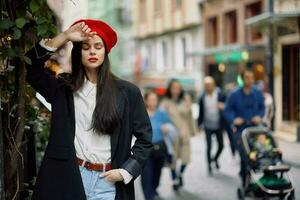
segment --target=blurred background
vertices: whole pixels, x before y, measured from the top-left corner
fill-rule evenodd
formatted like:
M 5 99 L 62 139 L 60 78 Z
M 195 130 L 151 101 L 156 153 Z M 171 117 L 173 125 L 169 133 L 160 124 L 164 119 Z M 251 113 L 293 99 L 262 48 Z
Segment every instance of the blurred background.
M 300 197 L 299 189 L 300 185 L 300 69 L 300 0 L 84 0 L 48 0 L 44 2 L 52 16 L 48 19 L 55 25 L 58 33 L 64 31 L 75 21 L 82 18 L 92 18 L 104 20 L 118 32 L 118 42 L 109 55 L 112 66 L 112 71 L 120 77 L 136 84 L 144 91 L 152 89 L 161 97 L 165 94 L 169 82 L 173 79 L 178 80 L 184 91 L 191 95 L 192 103 L 193 119 L 197 120 L 199 112 L 198 99 L 204 91 L 204 77 L 209 75 L 214 78 L 218 87 L 224 91 L 228 91 L 243 84 L 240 74 L 245 68 L 251 68 L 254 72 L 256 84 L 266 83 L 269 93 L 273 96 L 275 109 L 271 127 L 274 135 L 283 151 L 285 160 L 292 166 L 292 174 L 296 184 L 296 196 Z M 161 199 L 237 199 L 236 189 L 239 185 L 238 173 L 239 169 L 239 157 L 231 155 L 228 138 L 224 138 L 224 151 L 220 159 L 221 169 L 212 177 L 207 175 L 205 152 L 205 140 L 201 129 L 191 140 L 191 161 L 186 170 L 184 188 L 179 192 L 174 192 L 172 188 L 172 182 L 168 168 L 164 166 L 158 190 Z M 31 133 L 26 141 L 34 140 L 21 150 L 25 153 L 26 167 L 19 170 L 23 173 L 21 180 L 27 184 L 22 186 L 24 194 L 16 198 L 22 199 L 30 193 L 30 186 L 39 165 L 47 139 L 51 106 L 38 94 L 32 94 L 29 105 L 35 105 L 36 109 L 32 118 L 40 120 L 31 122 Z M 55 58 L 56 62 L 50 66 L 50 70 L 57 74 L 63 71 L 70 71 L 70 43 L 60 49 Z M 5 135 L 6 128 L 2 128 L 0 144 L 1 149 L 0 170 L 1 177 L 0 182 L 0 189 L 4 195 L 5 154 L 4 149 L 8 140 Z M 6 74 L 5 59 L 3 57 L 1 67 L 2 108 L 6 106 L 9 98 L 4 97 L 5 88 L 8 88 L 10 78 L 5 79 Z M 139 178 L 136 182 L 136 196 L 137 200 L 144 200 Z M 28 1 L 30 11 L 34 10 L 34 1 Z M 7 125 L 5 116 L 0 122 L 2 127 Z M 36 41 L 46 36 L 47 28 L 44 35 L 40 34 Z M 11 191 L 18 191 L 15 186 L 11 186 Z M 4 31 L 0 38 L 8 37 Z M 0 114 L 5 115 L 3 108 Z M 5 44 L 2 39 L 1 47 Z M 217 141 L 213 138 L 213 145 Z

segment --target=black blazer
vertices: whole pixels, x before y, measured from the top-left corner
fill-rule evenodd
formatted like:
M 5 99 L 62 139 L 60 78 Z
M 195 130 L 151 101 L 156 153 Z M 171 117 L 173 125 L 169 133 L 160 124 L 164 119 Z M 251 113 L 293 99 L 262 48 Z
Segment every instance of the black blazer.
M 33 199 L 40 200 L 84 200 L 86 199 L 80 172 L 78 166 L 75 161 L 76 153 L 74 145 L 75 129 L 74 101 L 72 90 L 65 84 L 66 72 L 56 77 L 45 72 L 44 67 L 45 60 L 48 60 L 52 53 L 39 45 L 37 44 L 25 54 L 33 61 L 31 65 L 26 65 L 27 72 L 26 77 L 28 83 L 48 101 L 52 106 L 51 126 L 48 144 L 37 177 L 33 195 Z M 122 116 L 120 124 L 111 136 L 111 156 L 112 168 L 123 168 L 129 172 L 134 178 L 130 183 L 126 185 L 122 182 L 116 182 L 116 200 L 134 200 L 134 187 L 133 180 L 140 174 L 145 163 L 148 158 L 153 146 L 151 142 L 152 134 L 151 124 L 147 113 L 145 107 L 142 96 L 138 87 L 124 80 L 117 80 L 118 94 L 117 93 L 118 109 L 119 115 Z M 136 138 L 135 144 L 131 148 L 131 143 L 133 134 Z
M 205 97 L 206 93 L 203 93 L 199 99 L 198 103 L 199 105 L 199 116 L 197 121 L 198 123 L 198 127 L 200 127 L 203 122 L 203 121 L 205 117 L 204 107 L 205 101 Z M 223 111 L 220 110 L 219 112 L 220 120 L 219 125 L 220 129 L 223 129 L 225 124 L 224 125 L 225 119 L 224 121 Z M 218 91 L 218 102 L 220 102 L 224 103 L 226 99 L 225 95 L 220 91 Z

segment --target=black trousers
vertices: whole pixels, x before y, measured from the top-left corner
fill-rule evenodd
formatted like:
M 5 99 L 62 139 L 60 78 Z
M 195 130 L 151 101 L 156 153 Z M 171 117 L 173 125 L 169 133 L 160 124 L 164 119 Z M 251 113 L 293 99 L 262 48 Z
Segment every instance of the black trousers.
M 232 155 L 235 155 L 236 149 L 237 151 L 236 139 L 233 137 L 235 137 L 232 129 L 231 124 L 227 123 L 226 122 L 225 129 L 227 133 L 230 144 L 231 151 Z
M 245 188 L 246 186 L 247 180 L 246 182 L 247 176 L 247 170 L 248 162 L 248 157 L 245 151 L 244 147 L 242 143 L 241 132 L 237 132 L 236 135 L 235 134 L 237 148 L 240 156 L 240 175 L 242 183 L 242 184 Z
M 150 157 L 147 161 L 143 170 L 141 174 L 141 181 L 142 187 L 144 194 L 146 200 L 153 200 L 155 196 L 157 194 L 156 190 L 159 185 L 161 173 L 164 163 L 166 159 L 166 150 L 165 152 L 157 153 L 152 153 Z
M 207 161 L 209 166 L 210 166 L 212 158 L 211 157 L 212 139 L 212 135 L 215 135 L 217 140 L 218 145 L 218 149 L 215 156 L 214 157 L 215 160 L 217 160 L 222 152 L 224 144 L 223 143 L 223 136 L 222 129 L 213 130 L 207 129 L 205 129 L 206 140 L 207 146 Z

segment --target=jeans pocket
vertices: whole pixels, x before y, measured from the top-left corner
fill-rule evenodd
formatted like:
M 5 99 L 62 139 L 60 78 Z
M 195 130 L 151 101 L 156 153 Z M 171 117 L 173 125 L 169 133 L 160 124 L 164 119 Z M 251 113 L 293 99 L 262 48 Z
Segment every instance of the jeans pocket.
M 110 182 L 112 181 L 107 180 L 107 178 L 103 177 L 99 177 L 103 179 L 103 182 L 110 186 L 116 187 L 115 186 L 115 182 Z
M 102 197 L 102 199 L 114 199 L 115 197 L 116 192 L 116 188 L 115 183 L 109 181 L 104 177 L 98 176 L 97 180 L 92 190 L 95 197 L 100 196 L 98 197 Z

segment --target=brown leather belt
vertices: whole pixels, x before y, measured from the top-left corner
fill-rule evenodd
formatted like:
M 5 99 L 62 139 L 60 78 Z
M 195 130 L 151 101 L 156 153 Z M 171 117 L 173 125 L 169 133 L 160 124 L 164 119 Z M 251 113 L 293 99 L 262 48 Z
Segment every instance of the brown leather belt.
M 87 161 L 85 161 L 79 158 L 76 158 L 76 160 L 77 164 L 84 167 L 89 170 L 97 171 L 101 171 L 103 172 L 108 171 L 112 169 L 111 163 L 99 164 L 94 164 Z

